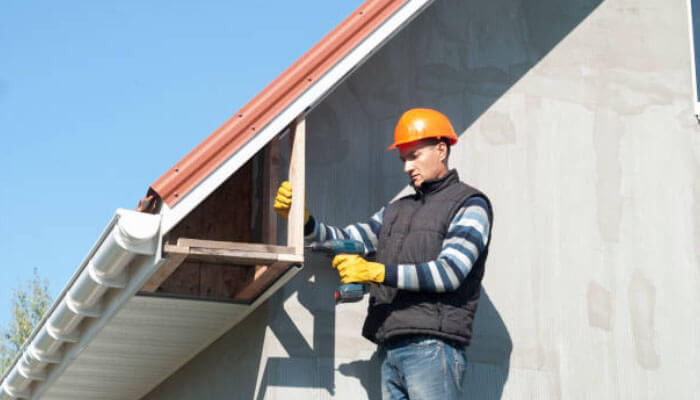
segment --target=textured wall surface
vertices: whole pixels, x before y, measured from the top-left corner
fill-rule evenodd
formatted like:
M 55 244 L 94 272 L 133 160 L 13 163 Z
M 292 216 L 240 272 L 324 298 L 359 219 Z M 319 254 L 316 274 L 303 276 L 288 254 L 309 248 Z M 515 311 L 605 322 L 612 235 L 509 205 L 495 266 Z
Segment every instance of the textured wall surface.
M 400 112 L 414 106 L 430 106 L 446 112 L 461 135 L 450 160 L 463 179 L 487 192 L 495 207 L 495 226 L 473 344 L 469 349 L 469 399 L 694 399 L 700 391 L 700 129 L 694 117 L 686 2 L 679 0 L 438 0 L 342 84 L 309 117 L 307 190 L 309 207 L 320 220 L 339 225 L 364 219 L 405 188 L 407 181 L 396 153 L 385 151 Z M 342 399 L 379 398 L 379 380 L 374 346 L 359 336 L 366 304 L 333 306 L 332 293 L 338 281 L 326 258 L 310 254 L 305 269 L 276 296 L 154 390 L 146 399 Z

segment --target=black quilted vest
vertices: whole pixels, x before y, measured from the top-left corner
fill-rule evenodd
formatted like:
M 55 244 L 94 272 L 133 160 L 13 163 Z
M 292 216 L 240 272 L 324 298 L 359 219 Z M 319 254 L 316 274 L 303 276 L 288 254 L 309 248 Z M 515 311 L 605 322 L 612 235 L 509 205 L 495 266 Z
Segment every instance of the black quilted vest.
M 390 339 L 405 335 L 426 334 L 454 341 L 465 345 L 470 342 L 473 320 L 477 307 L 488 249 L 487 245 L 458 289 L 452 292 L 438 293 L 425 293 L 401 290 L 381 285 L 371 287 L 368 314 L 363 329 L 363 336 L 376 343 L 383 343 Z M 456 170 L 451 170 L 444 178 L 424 182 L 416 194 L 404 197 L 392 203 L 384 213 L 383 222 L 379 235 L 376 261 L 385 264 L 419 263 L 437 259 L 442 247 L 442 243 L 450 222 L 462 204 L 471 196 L 482 196 L 490 204 L 487 197 L 478 190 L 460 182 Z

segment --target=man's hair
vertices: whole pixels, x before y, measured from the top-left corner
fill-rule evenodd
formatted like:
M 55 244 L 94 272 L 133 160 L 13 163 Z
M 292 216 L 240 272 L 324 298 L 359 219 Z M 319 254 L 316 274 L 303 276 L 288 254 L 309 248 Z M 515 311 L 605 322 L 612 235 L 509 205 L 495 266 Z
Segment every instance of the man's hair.
M 444 142 L 447 148 L 447 156 L 445 160 L 447 162 L 449 158 L 451 149 L 451 147 L 449 139 L 444 137 L 442 138 L 432 138 L 424 139 L 428 141 L 429 141 L 431 145 L 436 145 L 441 142 Z

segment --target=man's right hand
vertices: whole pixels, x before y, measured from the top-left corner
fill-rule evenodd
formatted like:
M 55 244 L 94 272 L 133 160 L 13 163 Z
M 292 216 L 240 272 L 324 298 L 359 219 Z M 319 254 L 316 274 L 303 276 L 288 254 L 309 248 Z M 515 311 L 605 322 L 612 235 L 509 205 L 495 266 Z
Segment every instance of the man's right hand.
M 287 181 L 283 181 L 280 185 L 277 192 L 274 203 L 273 207 L 276 213 L 287 220 L 292 202 L 292 187 L 291 183 Z M 304 223 L 308 222 L 310 215 L 308 209 L 304 205 Z

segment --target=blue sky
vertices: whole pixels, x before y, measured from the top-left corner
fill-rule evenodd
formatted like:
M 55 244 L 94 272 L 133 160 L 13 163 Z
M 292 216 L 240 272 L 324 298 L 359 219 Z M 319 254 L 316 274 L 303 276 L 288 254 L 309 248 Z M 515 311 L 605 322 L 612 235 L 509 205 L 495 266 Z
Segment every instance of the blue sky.
M 253 2 L 209 1 L 127 1 L 113 2 L 8 0 L 0 3 L 0 225 L 0 326 L 9 324 L 11 291 L 31 278 L 33 267 L 49 280 L 52 297 L 61 291 L 117 208 L 135 208 L 147 187 L 363 2 L 359 0 L 324 1 L 320 0 Z

